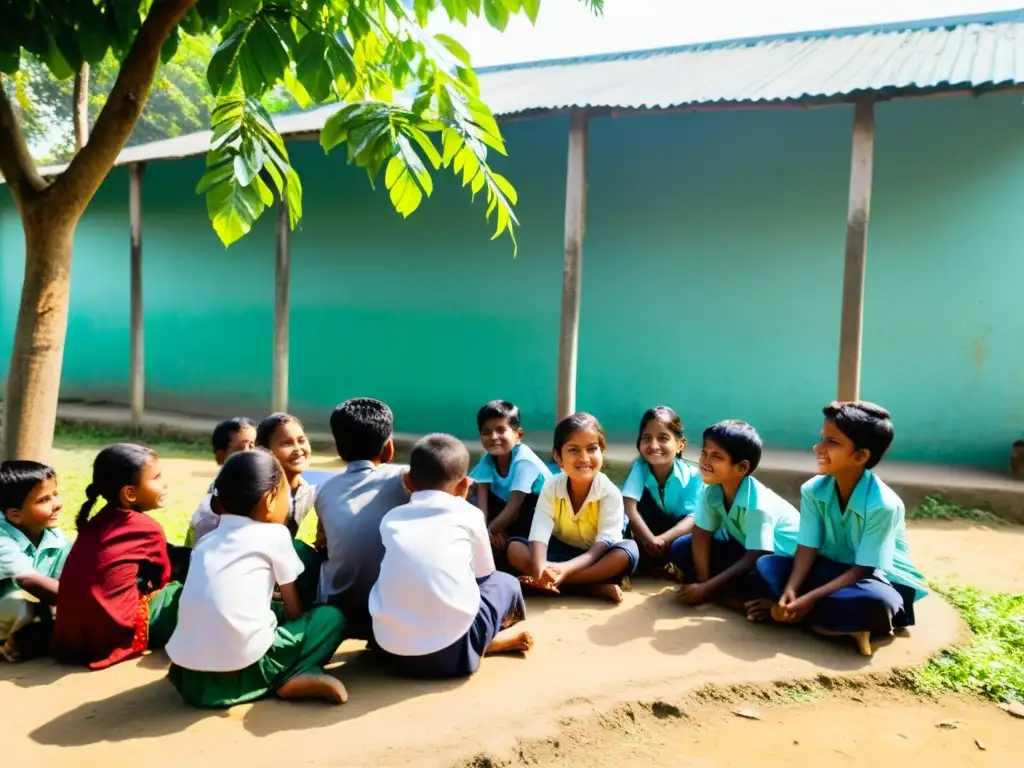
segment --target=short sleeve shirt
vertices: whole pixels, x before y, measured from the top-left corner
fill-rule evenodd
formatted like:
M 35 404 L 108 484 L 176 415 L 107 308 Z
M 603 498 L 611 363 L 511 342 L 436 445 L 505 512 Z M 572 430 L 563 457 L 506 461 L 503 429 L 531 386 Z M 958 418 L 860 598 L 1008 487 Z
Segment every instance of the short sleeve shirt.
M 166 646 L 166 652 L 174 663 L 186 669 L 213 672 L 230 672 L 244 669 L 263 657 L 274 642 L 277 619 L 270 605 L 275 584 L 292 584 L 304 569 L 286 527 L 235 515 L 222 515 L 218 526 L 199 541 L 192 553 L 188 576 L 180 595 L 177 626 Z
M 890 581 L 915 589 L 915 601 L 927 595 L 923 576 L 912 564 L 906 536 L 905 509 L 900 497 L 871 471 L 865 471 L 852 492 L 844 513 L 840 505 L 834 479 L 829 476 L 817 476 L 801 487 L 801 519 L 799 535 L 799 544 L 816 550 L 823 556 L 841 563 L 879 569 Z
M 641 457 L 635 461 L 623 487 L 622 492 L 623 497 L 639 501 L 646 489 L 660 509 L 672 517 L 681 519 L 695 512 L 704 488 L 703 478 L 697 468 L 679 458 L 675 459 L 672 470 L 664 486 L 660 486 L 648 462 Z
M 743 480 L 729 509 L 725 508 L 724 494 L 721 485 L 708 486 L 695 513 L 695 525 L 723 538 L 727 536 L 742 544 L 749 550 L 771 552 L 777 554 L 791 555 L 795 552 L 799 528 L 799 514 L 793 506 L 762 484 L 756 478 L 748 476 Z
M 494 458 L 489 454 L 485 454 L 470 473 L 471 479 L 479 483 L 489 484 L 491 492 L 506 502 L 512 492 L 517 491 L 527 494 L 539 494 L 544 484 L 552 475 L 548 467 L 529 446 L 520 443 L 513 448 L 509 471 L 504 477 L 499 474 Z
M 547 544 L 552 536 L 573 547 L 587 549 L 598 541 L 615 544 L 622 540 L 624 509 L 622 494 L 612 481 L 601 472 L 595 477 L 587 497 L 578 512 L 574 511 L 569 492 L 569 477 L 563 473 L 555 476 L 546 482 L 539 496 L 529 539 Z
M 18 589 L 13 578 L 33 572 L 52 578 L 59 578 L 69 551 L 72 545 L 57 528 L 44 530 L 38 546 L 34 545 L 23 532 L 4 518 L 0 518 L 0 598 Z

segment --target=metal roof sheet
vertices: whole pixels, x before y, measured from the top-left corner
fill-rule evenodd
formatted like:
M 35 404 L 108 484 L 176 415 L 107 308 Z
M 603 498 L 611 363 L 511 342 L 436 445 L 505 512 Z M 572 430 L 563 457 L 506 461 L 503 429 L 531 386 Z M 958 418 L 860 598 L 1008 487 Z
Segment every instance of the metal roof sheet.
M 1024 9 L 1020 10 L 980 15 L 751 38 L 658 49 L 477 68 L 483 96 L 496 115 L 505 116 L 575 107 L 652 109 L 721 104 L 751 104 L 834 100 L 865 91 L 894 94 L 964 89 L 983 90 L 1024 84 Z M 207 151 L 211 133 L 204 131 L 127 148 L 117 158 L 116 165 L 200 155 Z M 306 111 L 275 115 L 275 124 L 285 137 L 318 132 L 339 105 L 328 105 Z M 40 168 L 41 175 L 54 175 L 67 166 Z

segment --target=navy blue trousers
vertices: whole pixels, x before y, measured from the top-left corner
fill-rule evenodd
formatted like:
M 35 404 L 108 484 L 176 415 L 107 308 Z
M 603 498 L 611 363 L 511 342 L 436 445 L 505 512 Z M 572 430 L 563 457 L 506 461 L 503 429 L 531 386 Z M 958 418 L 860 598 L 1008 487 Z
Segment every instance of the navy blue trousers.
M 880 571 L 876 570 L 873 574 L 818 601 L 805 619 L 805 623 L 840 633 L 868 631 L 874 634 L 888 634 L 894 629 L 914 625 L 914 588 L 890 583 Z M 794 564 L 792 556 L 772 555 L 761 558 L 757 564 L 757 570 L 775 598 L 780 597 L 785 588 Z M 829 582 L 848 570 L 851 566 L 818 555 L 801 589 L 800 594 L 813 590 Z
M 709 576 L 713 577 L 733 565 L 746 555 L 747 551 L 745 546 L 731 537 L 722 539 L 715 536 L 711 542 L 710 563 Z M 671 546 L 669 560 L 682 572 L 684 580 L 688 583 L 696 583 L 697 576 L 692 553 L 692 534 L 687 534 L 676 540 Z M 765 596 L 765 589 L 753 570 L 752 571 L 737 578 L 722 591 L 718 596 L 752 600 Z

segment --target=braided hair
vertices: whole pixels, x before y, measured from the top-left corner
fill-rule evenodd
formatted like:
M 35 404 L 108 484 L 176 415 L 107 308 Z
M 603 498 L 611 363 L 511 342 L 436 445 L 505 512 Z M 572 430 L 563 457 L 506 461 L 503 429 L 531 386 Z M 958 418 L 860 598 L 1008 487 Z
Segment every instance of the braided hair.
M 94 460 L 92 482 L 86 487 L 86 500 L 76 517 L 76 529 L 80 531 L 86 523 L 97 500 L 101 497 L 111 504 L 120 504 L 120 492 L 125 486 L 137 484 L 144 468 L 157 455 L 152 449 L 134 444 L 121 443 L 108 446 L 101 450 Z

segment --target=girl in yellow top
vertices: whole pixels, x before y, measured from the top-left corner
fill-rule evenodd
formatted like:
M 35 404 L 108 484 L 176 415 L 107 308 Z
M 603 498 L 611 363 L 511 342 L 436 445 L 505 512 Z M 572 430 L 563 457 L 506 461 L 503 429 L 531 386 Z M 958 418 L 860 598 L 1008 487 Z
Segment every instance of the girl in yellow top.
M 553 456 L 562 473 L 548 480 L 540 493 L 529 539 L 511 538 L 507 552 L 509 564 L 520 573 L 525 584 L 547 591 L 557 592 L 564 587 L 580 587 L 619 603 L 622 599 L 621 581 L 636 570 L 640 552 L 635 541 L 623 539 L 624 511 L 622 493 L 601 470 L 606 443 L 603 429 L 595 417 L 586 413 L 576 413 L 561 421 L 555 429 Z

